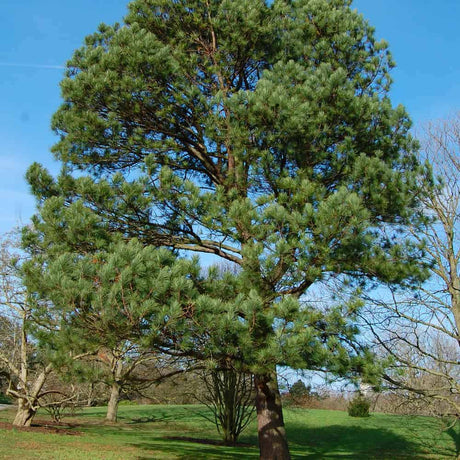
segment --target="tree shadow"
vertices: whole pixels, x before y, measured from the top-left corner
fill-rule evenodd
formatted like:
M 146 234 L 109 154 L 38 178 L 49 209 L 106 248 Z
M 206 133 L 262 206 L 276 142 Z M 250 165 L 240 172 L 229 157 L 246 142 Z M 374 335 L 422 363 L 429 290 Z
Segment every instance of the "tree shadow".
M 367 428 L 356 426 L 350 426 L 332 425 L 324 427 L 308 428 L 303 425 L 289 425 L 289 439 L 293 458 L 302 458 L 306 459 L 323 458 L 331 459 L 335 458 L 362 459 L 388 459 L 392 458 L 407 459 L 426 458 L 426 452 L 420 450 L 421 446 L 387 429 Z
M 288 430 L 291 454 L 293 459 L 386 459 L 407 459 L 426 458 L 426 452 L 419 452 L 420 446 L 386 429 L 382 429 L 355 427 L 345 427 L 338 425 L 332 425 L 327 427 L 307 428 L 302 425 L 289 424 Z M 183 458 L 247 459 L 258 458 L 259 453 L 256 445 L 241 444 L 234 447 L 224 446 L 215 441 L 193 438 L 166 436 L 159 439 L 155 439 L 134 445 L 138 448 L 146 450 L 161 451 Z
M 457 423 L 446 430 L 446 433 L 453 439 L 455 446 L 455 455 L 457 459 L 460 458 L 460 422 L 457 422 Z
M 460 440 L 458 436 L 458 426 L 446 431 L 454 442 L 441 441 L 440 434 L 433 431 L 433 419 L 417 417 L 412 420 L 406 417 L 377 419 L 371 424 L 372 416 L 369 421 L 344 423 L 337 423 L 325 426 L 308 427 L 301 420 L 287 422 L 287 429 L 292 459 L 403 459 L 432 458 L 456 458 L 460 449 Z M 192 423 L 192 429 L 186 424 L 177 427 L 178 420 L 198 422 L 201 418 L 194 408 L 156 408 L 153 414 L 151 408 L 137 409 L 135 413 L 124 412 L 122 426 L 131 426 L 133 431 L 123 431 L 127 444 L 145 452 L 140 458 L 161 458 L 161 455 L 174 455 L 178 458 L 229 459 L 258 459 L 259 453 L 254 428 L 240 436 L 240 444 L 233 446 L 224 445 L 210 434 L 209 427 L 200 424 Z M 151 430 L 159 429 L 154 436 L 150 436 Z M 155 451 L 155 457 L 148 456 Z M 106 429 L 113 430 L 113 426 Z M 138 438 L 141 431 L 142 437 Z
M 232 443 L 226 442 L 222 440 L 208 439 L 199 438 L 187 436 L 169 436 L 164 439 L 178 441 L 191 442 L 200 444 L 209 445 L 219 446 L 234 447 L 258 447 L 254 444 L 240 442 Z
M 168 437 L 156 439 L 146 442 L 131 444 L 134 447 L 148 451 L 153 451 L 157 454 L 163 453 L 172 454 L 182 459 L 220 459 L 224 460 L 237 459 L 259 459 L 259 451 L 257 447 L 228 446 L 222 445 L 218 442 L 210 440 L 190 438 Z M 153 457 L 143 456 L 139 456 L 136 458 L 145 460 Z M 156 456 L 153 458 L 162 458 Z
M 150 423 L 155 422 L 162 421 L 164 420 L 155 416 L 147 416 L 145 417 L 133 418 L 129 421 L 126 423 L 131 424 L 137 424 Z

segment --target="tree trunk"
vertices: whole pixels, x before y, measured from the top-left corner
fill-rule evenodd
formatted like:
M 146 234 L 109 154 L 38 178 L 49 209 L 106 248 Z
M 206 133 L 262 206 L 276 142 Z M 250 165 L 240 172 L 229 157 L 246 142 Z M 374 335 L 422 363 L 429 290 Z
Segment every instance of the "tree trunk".
M 93 402 L 94 386 L 95 386 L 93 382 L 90 384 L 89 391 L 87 401 L 87 406 L 90 407 L 92 406 Z
M 106 420 L 112 422 L 117 422 L 117 414 L 120 392 L 120 385 L 115 380 L 112 384 L 110 397 L 107 410 Z
M 278 387 L 276 372 L 262 375 L 255 375 L 256 397 L 256 404 L 258 427 L 258 433 L 260 456 L 261 460 L 289 460 L 290 456 L 284 424 L 282 409 L 281 399 Z
M 23 398 L 18 398 L 18 408 L 13 423 L 14 426 L 23 427 L 30 426 L 33 419 L 36 414 L 36 409 L 32 408 L 27 400 Z

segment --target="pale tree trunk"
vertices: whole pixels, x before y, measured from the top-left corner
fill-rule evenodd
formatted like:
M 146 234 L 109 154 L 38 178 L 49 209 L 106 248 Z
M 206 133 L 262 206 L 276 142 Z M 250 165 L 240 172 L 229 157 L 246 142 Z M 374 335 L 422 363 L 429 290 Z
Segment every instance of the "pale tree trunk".
M 87 406 L 90 407 L 92 406 L 93 401 L 94 385 L 93 381 L 90 385 L 87 402 Z
M 111 366 L 112 376 L 113 380 L 111 388 L 111 393 L 108 405 L 106 420 L 112 422 L 117 422 L 117 415 L 119 399 L 120 398 L 121 386 L 123 371 L 123 361 L 118 357 L 112 354 L 112 361 Z
M 28 344 L 26 332 L 26 326 L 27 310 L 21 310 L 21 325 L 19 328 L 19 338 L 20 344 L 18 350 L 13 349 L 13 357 L 9 358 L 2 354 L 0 358 L 9 368 L 11 374 L 16 376 L 18 380 L 18 385 L 14 388 L 9 387 L 6 394 L 13 397 L 17 400 L 18 406 L 17 412 L 13 423 L 16 426 L 30 426 L 31 422 L 37 411 L 35 393 L 36 388 L 38 388 L 37 394 L 42 389 L 38 380 L 31 393 L 29 390 L 29 374 L 27 354 L 27 350 Z M 17 350 L 19 353 L 19 362 L 18 366 L 15 365 Z M 16 344 L 16 331 L 14 341 Z
M 448 288 L 451 298 L 451 304 L 454 317 L 455 324 L 457 332 L 457 342 L 460 347 L 460 279 L 458 275 L 458 263 L 453 251 L 452 249 L 452 253 L 449 255 L 450 281 Z M 451 246 L 453 249 L 453 241 Z
M 13 424 L 15 426 L 30 426 L 33 419 L 37 411 L 36 402 L 36 396 L 40 392 L 46 377 L 45 372 L 43 372 L 38 376 L 31 393 L 33 394 L 28 394 L 28 383 L 29 375 L 27 350 L 28 342 L 26 332 L 26 314 L 24 311 L 22 318 L 22 327 L 20 333 L 21 339 L 20 352 L 19 389 L 26 397 L 18 397 L 18 409 Z
M 256 397 L 256 405 L 258 428 L 258 433 L 260 456 L 261 460 L 289 460 L 290 456 L 284 424 L 281 400 L 275 371 L 269 374 L 259 375 L 255 375 Z
M 50 363 L 36 378 L 31 390 L 27 392 L 27 381 L 24 382 L 24 388 L 21 390 L 28 396 L 24 397 L 18 396 L 18 408 L 13 424 L 15 426 L 30 426 L 33 419 L 37 412 L 39 405 L 38 401 L 40 393 L 48 375 L 51 371 L 52 367 Z M 27 370 L 24 370 L 23 376 L 27 376 Z M 12 392 L 12 395 L 15 396 L 16 392 Z
M 111 387 L 111 392 L 107 410 L 106 420 L 110 422 L 117 422 L 117 416 L 118 406 L 120 394 L 120 385 L 114 380 Z
M 18 408 L 13 422 L 13 426 L 24 427 L 30 426 L 33 419 L 36 414 L 36 409 L 31 406 L 27 399 L 23 398 L 18 398 Z

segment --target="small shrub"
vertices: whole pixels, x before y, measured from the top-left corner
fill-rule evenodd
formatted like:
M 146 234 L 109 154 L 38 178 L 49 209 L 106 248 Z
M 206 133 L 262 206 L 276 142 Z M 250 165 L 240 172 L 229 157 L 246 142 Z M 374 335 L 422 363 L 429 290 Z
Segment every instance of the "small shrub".
M 348 415 L 352 417 L 369 417 L 370 415 L 369 409 L 370 409 L 370 401 L 361 395 L 357 395 L 349 402 L 348 407 Z
M 306 386 L 304 382 L 300 379 L 292 385 L 289 390 L 289 395 L 293 397 L 295 399 L 301 398 L 305 396 L 308 396 L 311 392 L 311 386 Z
M 43 407 L 43 408 L 51 417 L 54 422 L 59 423 L 60 423 L 65 414 L 65 408 L 64 404 L 58 403 L 53 403 L 48 405 Z
M 81 405 L 76 397 L 66 395 L 58 391 L 49 391 L 47 394 L 43 395 L 40 401 L 41 409 L 48 413 L 54 422 L 60 423 L 64 417 L 76 415 L 76 411 Z
M 119 401 L 119 406 L 131 406 L 140 404 L 138 402 L 134 400 L 124 399 Z

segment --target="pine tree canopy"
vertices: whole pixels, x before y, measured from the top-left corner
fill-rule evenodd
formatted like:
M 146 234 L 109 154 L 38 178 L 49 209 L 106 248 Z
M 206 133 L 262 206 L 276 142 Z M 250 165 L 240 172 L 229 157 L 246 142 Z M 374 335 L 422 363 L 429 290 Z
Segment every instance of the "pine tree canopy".
M 183 310 L 193 296 L 194 290 L 193 278 L 199 275 L 197 261 L 176 258 L 170 250 L 142 246 L 138 241 L 132 239 L 129 243 L 119 242 L 93 254 L 84 255 L 80 253 L 64 252 L 54 259 L 48 258 L 44 264 L 39 265 L 40 258 L 36 258 L 27 263 L 24 270 L 29 290 L 38 293 L 47 300 L 46 311 L 60 319 L 60 341 L 63 337 L 67 340 L 66 349 L 83 349 L 86 342 L 89 349 L 109 348 L 114 350 L 120 342 L 140 343 L 145 346 L 163 346 L 170 341 L 178 328 L 176 323 L 184 318 Z M 55 333 L 47 337 L 48 341 L 57 338 Z
M 260 362 L 281 358 L 276 330 L 281 317 L 291 329 L 286 363 L 301 366 L 296 350 L 308 348 L 328 327 L 319 313 L 300 309 L 298 301 L 314 283 L 328 276 L 349 276 L 353 279 L 400 283 L 423 275 L 417 264 L 419 250 L 397 232 L 400 226 L 416 218 L 421 170 L 413 154 L 417 146 L 409 134 L 410 121 L 403 107 L 394 108 L 389 99 L 391 59 L 386 43 L 376 41 L 373 28 L 350 5 L 350 0 L 230 0 L 134 0 L 122 24 L 102 25 L 70 59 L 62 86 L 63 103 L 54 116 L 51 125 L 60 138 L 52 151 L 65 167 L 62 174 L 55 180 L 38 164 L 31 166 L 27 177 L 42 209 L 34 222 L 48 227 L 46 239 L 59 234 L 52 247 L 80 244 L 90 251 L 105 243 L 106 230 L 137 239 L 143 244 L 213 254 L 240 266 L 238 293 L 245 296 L 244 308 L 234 309 L 233 315 L 248 324 L 248 343 Z M 96 216 L 87 227 L 77 220 L 79 215 Z M 310 325 L 324 325 L 308 339 Z M 85 242 L 88 228 L 99 229 Z M 337 312 L 331 324 L 341 324 Z
M 61 85 L 63 102 L 51 121 L 59 139 L 52 151 L 63 164 L 63 172 L 55 179 L 37 163 L 31 166 L 27 177 L 40 208 L 32 229 L 25 232 L 25 242 L 38 267 L 51 268 L 70 253 L 85 257 L 102 252 L 118 242 L 136 237 L 142 246 L 212 254 L 239 267 L 233 274 L 201 280 L 190 308 L 181 310 L 190 327 L 176 330 L 174 346 L 187 353 L 230 357 L 254 373 L 260 452 L 263 459 L 290 459 L 275 371 L 278 364 L 299 368 L 322 369 L 344 375 L 356 371 L 373 375 L 372 355 L 355 345 L 357 302 L 322 310 L 313 303 L 302 304 L 310 288 L 327 277 L 355 280 L 363 286 L 368 282 L 404 283 L 425 276 L 419 261 L 422 248 L 403 238 L 402 226 L 417 224 L 422 172 L 414 154 L 417 146 L 409 133 L 411 123 L 403 107 L 393 107 L 389 98 L 393 63 L 385 42 L 376 41 L 373 28 L 352 8 L 350 0 L 133 0 L 122 24 L 102 25 L 68 61 L 66 75 Z M 83 280 L 72 280 L 68 293 Z M 139 274 L 139 292 L 146 288 Z M 151 333 L 161 330 L 153 320 Z

